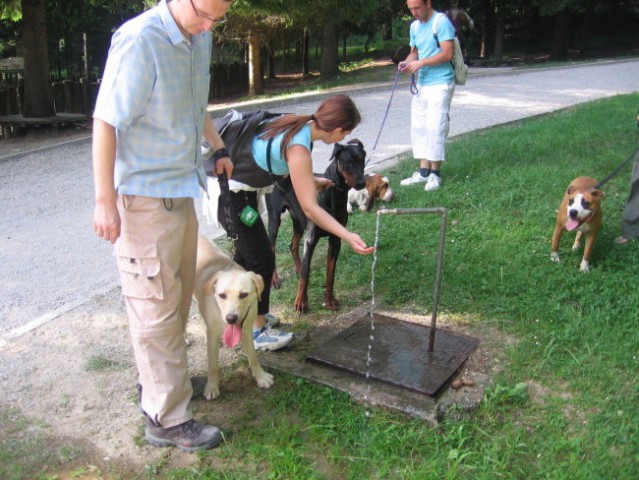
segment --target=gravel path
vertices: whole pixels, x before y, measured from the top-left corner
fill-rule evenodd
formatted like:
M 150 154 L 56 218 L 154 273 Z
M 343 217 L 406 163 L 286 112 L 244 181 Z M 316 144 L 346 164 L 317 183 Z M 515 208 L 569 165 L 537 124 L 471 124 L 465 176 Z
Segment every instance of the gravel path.
M 0 294 L 0 345 L 100 293 L 107 291 L 119 283 L 112 255 L 112 246 L 94 236 L 91 225 L 93 206 L 90 139 L 86 137 L 57 147 L 51 146 L 25 154 L 3 155 L 0 141 L 0 176 L 2 184 L 0 198 L 4 213 L 0 219 L 0 280 L 2 287 Z M 559 109 L 599 98 L 638 91 L 639 60 L 615 62 L 603 62 L 591 65 L 533 70 L 514 70 L 472 69 L 468 84 L 457 88 L 451 108 L 451 137 L 468 132 Z M 376 151 L 372 151 L 390 97 L 392 77 L 387 85 L 348 91 L 362 112 L 363 122 L 353 134 L 367 145 L 371 164 L 380 167 L 410 148 L 408 131 L 410 94 L 406 82 L 398 84 Z M 318 94 L 276 102 L 249 103 L 234 106 L 241 110 L 260 108 L 299 113 L 311 113 L 318 104 Z M 319 142 L 314 149 L 315 171 L 324 171 L 331 148 Z M 221 231 L 201 220 L 202 232 L 214 238 Z M 230 107 L 224 106 L 212 110 L 214 117 Z

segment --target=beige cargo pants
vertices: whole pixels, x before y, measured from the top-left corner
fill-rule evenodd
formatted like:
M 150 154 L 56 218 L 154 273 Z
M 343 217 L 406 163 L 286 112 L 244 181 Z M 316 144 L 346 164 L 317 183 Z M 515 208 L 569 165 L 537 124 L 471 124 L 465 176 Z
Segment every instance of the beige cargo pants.
M 188 371 L 186 345 L 184 333 L 194 287 L 198 227 L 193 198 L 165 199 L 126 195 L 120 195 L 116 201 L 121 219 L 121 235 L 115 245 L 114 251 L 121 277 L 122 293 L 126 302 L 131 337 L 139 378 L 143 391 L 141 406 L 150 418 L 164 428 L 175 426 L 192 419 L 189 404 L 192 394 L 192 388 Z

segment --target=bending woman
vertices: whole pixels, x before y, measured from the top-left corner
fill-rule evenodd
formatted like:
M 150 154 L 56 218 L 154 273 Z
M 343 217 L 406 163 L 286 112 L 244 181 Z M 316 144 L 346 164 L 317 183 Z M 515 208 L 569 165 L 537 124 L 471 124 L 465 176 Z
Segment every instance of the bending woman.
M 330 181 L 314 177 L 311 152 L 312 142 L 319 140 L 327 144 L 339 142 L 352 132 L 361 121 L 360 113 L 352 100 L 347 95 L 337 95 L 324 100 L 312 115 L 285 114 L 266 121 L 252 140 L 253 161 L 249 167 L 243 165 L 231 175 L 230 196 L 220 195 L 218 207 L 218 220 L 226 230 L 223 213 L 225 209 L 233 212 L 233 221 L 236 234 L 234 260 L 247 270 L 259 273 L 264 278 L 265 290 L 259 303 L 254 335 L 256 349 L 276 350 L 292 341 L 292 334 L 281 332 L 265 327 L 265 314 L 269 313 L 271 280 L 275 265 L 275 257 L 271 249 L 267 232 L 262 219 L 258 218 L 252 226 L 245 225 L 240 219 L 240 215 L 247 205 L 258 211 L 258 190 L 266 185 L 255 183 L 251 170 L 259 169 L 277 177 L 289 175 L 298 201 L 307 218 L 324 230 L 333 234 L 345 241 L 357 254 L 368 255 L 374 252 L 374 247 L 366 244 L 359 235 L 346 229 L 317 203 L 317 190 L 330 186 Z M 234 168 L 229 163 L 239 161 L 222 155 L 225 151 L 220 149 L 214 153 L 216 175 Z M 270 145 L 270 163 L 267 158 L 267 150 Z

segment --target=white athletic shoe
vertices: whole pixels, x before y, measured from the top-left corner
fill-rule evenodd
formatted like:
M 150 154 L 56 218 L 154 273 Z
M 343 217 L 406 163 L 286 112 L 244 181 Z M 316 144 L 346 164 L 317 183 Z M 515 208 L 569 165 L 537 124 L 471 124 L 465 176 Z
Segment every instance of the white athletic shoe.
M 405 179 L 401 180 L 400 185 L 403 186 L 408 186 L 427 182 L 428 177 L 425 177 L 421 175 L 419 171 L 417 171 L 412 174 L 412 176 Z
M 430 174 L 428 178 L 424 187 L 424 191 L 432 191 L 438 189 L 442 185 L 442 181 L 440 176 L 434 174 Z
M 254 330 L 253 334 L 254 336 L 254 346 L 256 351 L 263 350 L 268 350 L 270 351 L 279 349 L 290 343 L 293 339 L 294 335 L 290 332 L 281 332 L 271 328 L 264 327 L 260 330 Z

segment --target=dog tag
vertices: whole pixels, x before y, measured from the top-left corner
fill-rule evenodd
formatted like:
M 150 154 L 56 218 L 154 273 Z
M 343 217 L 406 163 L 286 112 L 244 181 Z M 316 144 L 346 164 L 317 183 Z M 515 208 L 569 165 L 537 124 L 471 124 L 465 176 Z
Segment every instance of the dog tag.
M 240 216 L 240 220 L 247 226 L 252 227 L 256 221 L 259 216 L 258 212 L 253 208 L 251 206 L 247 205 L 242 211 Z

